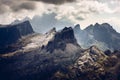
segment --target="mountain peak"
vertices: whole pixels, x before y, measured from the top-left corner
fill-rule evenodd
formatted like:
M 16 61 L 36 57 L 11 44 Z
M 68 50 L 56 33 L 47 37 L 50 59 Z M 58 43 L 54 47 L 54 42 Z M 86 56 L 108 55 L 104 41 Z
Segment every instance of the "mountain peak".
M 92 50 L 94 48 L 98 49 L 96 45 L 93 45 L 89 48 Z
M 77 26 L 76 24 L 74 28 L 80 30 L 81 30 L 80 25 L 81 24 L 77 24 Z
M 76 26 L 72 29 L 74 29 L 74 33 L 78 33 L 81 34 L 81 30 L 82 31 L 80 27 L 80 24 L 76 24 L 78 25 L 74 25 Z M 76 36 L 76 35 L 75 34 L 75 36 Z
M 71 44 L 76 45 L 78 46 L 77 41 L 76 41 L 72 27 L 66 27 L 60 31 L 56 32 L 52 40 L 48 42 L 47 47 L 46 45 L 47 51 L 53 52 L 56 48 L 57 49 L 65 50 L 67 44 Z
M 112 50 L 115 49 L 119 49 L 120 41 L 119 32 L 118 34 L 114 28 L 113 30 L 113 28 L 109 23 L 105 23 L 101 24 L 97 23 L 95 25 L 91 26 L 89 26 L 85 29 L 84 30 L 88 36 L 86 40 L 84 39 L 82 43 L 87 42 L 87 40 L 89 40 L 88 43 L 90 40 L 91 43 L 89 44 L 96 44 L 97 42 L 98 46 L 102 46 L 103 47 L 104 45 L 104 48 L 108 49 L 108 48 Z M 103 48 L 99 47 L 100 48 L 103 50 L 105 50 Z
M 108 23 L 103 23 L 101 24 L 97 23 L 93 26 L 95 27 L 99 28 L 97 27 L 108 29 L 113 29 L 111 25 Z
M 31 20 L 27 15 L 23 20 L 23 21 L 27 21 Z
M 97 23 L 94 25 L 90 25 L 83 30 L 85 30 L 89 31 L 90 30 L 104 30 L 102 31 L 107 30 L 114 31 L 115 33 L 115 31 L 110 24 L 106 23 L 102 23 L 102 24 Z
M 107 23 L 103 23 L 100 25 L 104 25 L 109 26 L 111 25 Z
M 55 27 L 53 28 L 46 33 L 47 34 L 52 33 L 56 33 L 56 28 Z
M 34 32 L 31 25 L 29 21 L 26 21 L 21 23 L 15 24 L 10 25 L 12 24 L 9 25 L 3 25 L 0 29 L 0 49 L 3 49 L 3 51 L 0 51 L 0 53 L 2 53 L 7 52 L 6 48 L 8 47 L 6 46 L 9 46 L 14 43 L 15 43 L 24 36 L 34 33 Z M 12 50 L 11 48 L 10 50 Z
M 94 45 L 89 48 L 91 54 L 101 55 L 104 56 L 104 53 L 96 46 Z
M 93 26 L 97 27 L 101 25 L 99 23 L 94 23 L 96 24 Z
M 101 23 L 101 26 L 106 28 L 113 29 L 111 25 L 107 23 L 103 23 L 102 25 Z
M 58 39 L 58 37 L 64 40 L 69 43 L 70 42 L 73 40 L 74 43 L 74 39 L 76 41 L 75 39 L 74 32 L 72 28 L 73 27 L 65 27 L 62 31 L 57 33 L 55 37 L 57 37 Z
M 62 31 L 67 31 L 72 29 L 72 27 L 65 27 L 65 29 L 64 27 Z
M 10 24 L 12 25 L 21 23 L 21 21 L 17 19 L 15 20 Z

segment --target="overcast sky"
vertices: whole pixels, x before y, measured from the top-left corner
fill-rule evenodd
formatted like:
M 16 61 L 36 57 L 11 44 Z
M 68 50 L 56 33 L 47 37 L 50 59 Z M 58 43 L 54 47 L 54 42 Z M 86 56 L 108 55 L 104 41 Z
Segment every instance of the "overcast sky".
M 120 0 L 0 0 L 0 24 L 8 24 L 17 19 L 21 20 L 27 16 L 31 18 L 36 15 L 38 15 L 42 16 L 44 14 L 56 13 L 57 15 L 55 17 L 56 19 L 61 20 L 67 20 L 74 24 L 78 24 L 78 22 L 81 26 L 81 28 L 84 28 L 90 24 L 95 24 L 96 22 L 101 23 L 107 22 L 111 24 L 116 30 L 120 32 Z

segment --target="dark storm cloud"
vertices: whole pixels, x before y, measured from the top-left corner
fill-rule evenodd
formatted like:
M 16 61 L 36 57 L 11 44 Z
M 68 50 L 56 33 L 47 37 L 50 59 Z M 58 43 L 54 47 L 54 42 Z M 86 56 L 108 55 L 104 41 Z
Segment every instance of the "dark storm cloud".
M 6 12 L 7 8 L 5 5 L 0 4 L 0 14 L 2 14 Z
M 60 4 L 68 2 L 73 2 L 77 0 L 30 0 L 33 1 L 41 1 L 46 3 L 55 4 Z
M 33 1 L 40 1 L 45 3 L 56 4 L 56 5 L 65 3 L 69 2 L 73 2 L 77 0 L 0 0 L 0 14 L 2 14 L 6 12 L 16 12 L 24 9 L 25 10 L 34 10 L 35 8 L 35 2 Z
M 35 8 L 35 4 L 31 1 L 25 0 L 27 1 L 23 0 L 20 1 L 16 0 L 0 0 L 0 14 L 4 14 L 2 13 L 13 11 L 14 12 L 19 11 L 23 9 L 28 10 L 34 10 Z
M 30 10 L 34 10 L 35 8 L 35 4 L 31 2 L 22 2 L 21 4 L 15 5 L 10 6 L 10 8 L 14 11 L 18 11 L 23 9 Z

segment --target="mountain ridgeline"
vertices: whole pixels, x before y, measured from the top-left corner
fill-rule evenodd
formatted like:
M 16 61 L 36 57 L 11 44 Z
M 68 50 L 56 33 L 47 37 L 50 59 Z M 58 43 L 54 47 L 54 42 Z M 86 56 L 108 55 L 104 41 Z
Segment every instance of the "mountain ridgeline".
M 4 54 L 0 55 L 0 79 L 7 80 L 7 79 L 11 80 L 15 79 L 14 80 L 35 80 L 43 79 L 41 80 L 55 80 L 53 75 L 60 69 L 61 70 L 72 64 L 76 61 L 80 54 L 83 50 L 82 49 L 77 42 L 74 36 L 74 32 L 72 28 L 70 27 L 68 28 L 66 27 L 60 31 L 56 31 L 55 28 L 54 28 L 46 33 L 44 34 L 37 34 L 29 38 L 28 37 L 21 42 L 27 44 L 24 46 L 20 46 L 22 47 L 18 50 L 7 54 Z M 28 43 L 26 43 L 26 40 L 27 40 Z M 35 43 L 38 42 L 40 43 Z M 14 65 L 14 69 L 13 67 Z M 39 47 L 36 47 L 37 46 Z M 6 76 L 8 77 L 5 77 Z
M 80 45 L 86 48 L 91 47 L 89 46 L 95 45 L 101 49 L 104 50 L 110 49 L 111 50 L 116 50 L 120 49 L 120 33 L 116 32 L 112 27 L 112 26 L 107 23 L 100 24 L 96 23 L 95 25 L 91 25 L 86 28 L 83 30 L 82 30 L 78 27 L 80 27 L 80 25 L 76 25 L 74 28 L 74 32 L 77 39 Z
M 56 28 L 54 28 L 44 34 L 35 34 L 29 22 L 25 20 L 25 22 L 18 23 L 13 25 L 13 24 L 5 26 L 1 26 L 0 31 L 0 41 L 5 41 L 3 42 L 5 43 L 1 42 L 0 67 L 0 80 L 72 80 L 104 80 L 120 80 L 120 51 L 118 45 L 119 47 L 119 33 L 116 32 L 109 24 L 105 23 L 100 25 L 100 24 L 91 25 L 82 31 L 79 24 L 74 27 L 74 28 L 70 27 L 66 27 L 61 30 L 57 31 L 56 32 Z M 112 52 L 109 49 L 104 52 L 98 48 L 104 49 L 102 48 L 111 49 L 119 49 Z M 87 49 L 83 49 L 82 47 L 88 47 Z M 105 40 L 111 41 L 110 43 Z M 10 46 L 11 47 L 6 47 L 6 46 Z M 1 46 L 5 46 L 4 48 Z

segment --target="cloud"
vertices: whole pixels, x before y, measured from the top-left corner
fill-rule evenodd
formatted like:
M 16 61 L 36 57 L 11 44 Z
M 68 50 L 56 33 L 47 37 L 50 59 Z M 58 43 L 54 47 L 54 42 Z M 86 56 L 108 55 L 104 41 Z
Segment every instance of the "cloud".
M 102 3 L 96 0 L 87 0 L 89 1 L 85 0 L 77 0 L 76 3 L 68 3 L 56 6 L 55 7 L 54 11 L 53 9 L 52 11 L 57 14 L 56 17 L 56 19 L 62 19 L 66 18 L 72 22 L 75 23 L 77 23 L 81 21 L 85 20 L 90 17 L 92 16 L 90 15 L 94 15 L 97 14 L 98 15 L 108 13 L 109 14 L 113 13 L 113 9 L 112 11 L 106 3 Z
M 54 0 L 21 0 L 0 0 L 0 23 L 4 24 L 9 23 L 10 23 L 16 19 L 20 19 L 21 20 L 27 16 L 31 18 L 36 15 L 38 15 L 43 16 L 41 15 L 46 14 L 54 13 L 56 14 L 55 18 L 58 20 L 65 20 L 69 21 L 74 24 L 81 23 L 79 24 L 83 24 L 85 27 L 91 23 L 99 22 L 99 21 L 103 22 L 108 21 L 104 19 L 107 18 L 106 19 L 108 18 L 108 16 L 111 21 L 111 17 L 116 17 L 120 18 L 118 13 L 120 13 L 120 9 L 119 4 L 120 6 L 120 1 L 115 1 L 115 2 L 112 0 L 112 2 L 110 2 L 106 0 L 105 2 L 101 2 L 101 0 L 59 0 L 55 0 L 57 2 L 54 2 Z M 115 21 L 119 22 L 118 19 L 116 21 L 115 18 L 113 23 L 117 22 Z M 99 17 L 103 18 L 103 19 L 99 19 Z M 117 12 L 117 16 L 116 14 Z M 105 0 L 102 0 L 103 1 Z
M 77 0 L 30 0 L 33 1 L 41 1 L 46 3 L 55 4 L 61 4 L 69 2 L 73 2 Z
M 0 14 L 2 14 L 8 11 L 9 8 L 5 5 L 1 4 L 0 5 Z
M 13 16 L 20 19 L 26 16 L 30 16 L 30 17 L 37 14 L 41 15 L 44 14 L 54 13 L 56 14 L 55 18 L 59 20 L 60 19 L 67 19 L 74 23 L 76 23 L 82 20 L 84 20 L 90 16 L 90 15 L 103 13 L 106 12 L 111 12 L 111 11 L 108 6 L 108 5 L 105 4 L 97 1 L 98 0 L 22 0 L 18 2 L 18 0 L 8 0 L 10 1 L 6 0 L 0 0 L 0 3 L 3 5 L 0 5 L 0 13 L 2 14 L 7 12 L 17 16 Z M 55 5 L 57 4 L 61 4 L 62 5 Z M 70 3 L 70 2 L 74 2 L 75 3 Z M 51 4 L 46 4 L 46 3 L 50 3 Z M 22 11 L 22 10 L 26 10 L 27 11 Z M 62 4 L 63 2 L 65 4 Z
M 18 11 L 23 9 L 28 10 L 34 10 L 35 8 L 35 4 L 31 2 L 30 2 L 26 1 L 28 2 L 23 2 L 19 4 L 14 6 L 10 6 L 13 11 Z
M 19 11 L 24 9 L 25 10 L 34 10 L 35 8 L 35 4 L 33 2 L 29 1 L 25 1 L 21 0 L 22 1 L 14 0 L 0 0 L 0 14 L 2 14 L 6 12 L 12 12 L 13 11 L 14 12 Z

